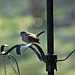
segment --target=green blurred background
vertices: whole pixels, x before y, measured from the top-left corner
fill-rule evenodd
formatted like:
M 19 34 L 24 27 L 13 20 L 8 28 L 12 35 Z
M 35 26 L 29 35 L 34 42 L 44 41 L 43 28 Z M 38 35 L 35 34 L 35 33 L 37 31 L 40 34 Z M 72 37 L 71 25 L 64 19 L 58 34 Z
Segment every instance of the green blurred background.
M 16 44 L 20 44 L 23 43 L 20 36 L 19 35 L 21 31 L 25 30 L 33 33 L 37 33 L 45 29 L 46 33 L 42 35 L 39 37 L 40 39 L 41 44 L 40 45 L 43 49 L 46 55 L 47 51 L 47 24 L 46 11 L 46 0 L 13 0 L 0 0 L 0 47 L 3 44 L 8 44 L 9 46 L 9 47 L 5 49 L 8 50 L 8 49 Z M 66 57 L 71 50 L 75 49 L 75 20 L 75 1 L 73 0 L 55 0 L 53 1 L 54 7 L 54 40 L 54 46 L 55 54 L 59 55 L 58 56 L 58 59 L 62 59 Z M 22 55 L 17 55 L 15 49 L 11 53 L 14 55 L 18 62 L 21 74 L 22 75 L 47 75 L 45 64 L 46 63 L 41 62 L 34 53 L 31 49 L 29 49 Z M 55 70 L 55 75 L 75 75 L 75 59 L 74 61 L 75 54 L 73 54 L 67 61 L 63 62 L 58 62 L 57 65 L 58 71 L 56 72 Z M 16 75 L 12 69 L 8 60 L 8 57 L 6 57 L 6 63 L 7 75 Z M 0 75 L 4 75 L 3 57 L 1 55 L 0 58 Z M 12 59 L 14 66 L 16 66 L 14 60 Z

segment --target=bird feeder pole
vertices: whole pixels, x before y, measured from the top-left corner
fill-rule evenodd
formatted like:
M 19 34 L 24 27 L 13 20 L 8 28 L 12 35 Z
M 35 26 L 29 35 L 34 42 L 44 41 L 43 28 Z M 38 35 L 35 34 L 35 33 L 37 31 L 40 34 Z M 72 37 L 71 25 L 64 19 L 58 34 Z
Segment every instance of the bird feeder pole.
M 54 46 L 53 43 L 54 45 L 53 41 L 54 43 L 53 36 L 53 0 L 47 0 L 47 42 L 48 50 L 47 50 L 49 54 L 53 54 L 54 52 Z
M 53 0 L 47 0 L 47 54 L 48 60 L 54 60 L 53 57 L 54 59 L 53 53 L 54 55 L 54 42 L 53 38 L 54 40 L 53 31 Z M 54 65 L 53 63 L 46 63 L 46 71 L 48 71 L 48 75 L 54 75 L 54 68 L 55 70 Z

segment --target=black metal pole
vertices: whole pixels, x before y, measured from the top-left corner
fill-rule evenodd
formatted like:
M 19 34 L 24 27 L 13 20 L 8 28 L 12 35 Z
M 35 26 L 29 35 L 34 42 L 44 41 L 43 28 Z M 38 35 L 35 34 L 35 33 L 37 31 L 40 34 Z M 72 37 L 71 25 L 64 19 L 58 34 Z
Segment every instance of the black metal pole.
M 54 44 L 53 41 L 54 43 L 53 36 L 53 0 L 47 0 L 47 53 L 51 56 L 53 53 L 54 55 Z M 46 64 L 46 67 L 48 67 L 48 69 L 45 69 L 48 71 L 48 75 L 54 75 L 54 69 L 52 69 L 52 64 L 51 63 L 49 64 L 50 63 Z M 50 69 L 50 70 L 49 71 L 49 69 Z
M 47 41 L 48 49 L 48 53 L 53 54 L 54 52 L 54 50 L 53 41 L 54 43 L 53 38 L 53 0 L 47 0 Z

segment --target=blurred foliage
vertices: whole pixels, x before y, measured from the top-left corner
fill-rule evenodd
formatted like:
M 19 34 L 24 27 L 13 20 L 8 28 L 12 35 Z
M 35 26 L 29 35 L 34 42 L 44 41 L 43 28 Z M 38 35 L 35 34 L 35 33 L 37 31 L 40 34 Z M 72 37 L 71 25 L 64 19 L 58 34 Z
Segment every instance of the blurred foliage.
M 37 33 L 45 29 L 46 33 L 42 35 L 39 37 L 40 39 L 41 44 L 40 45 L 43 49 L 46 54 L 47 52 L 47 26 L 46 28 L 47 23 L 46 22 L 47 18 L 46 17 L 46 0 L 13 0 L 0 0 L 0 47 L 3 44 L 7 44 L 10 46 L 5 49 L 8 50 L 8 49 L 16 44 L 24 43 L 23 41 L 22 43 L 21 37 L 19 35 L 21 31 L 25 30 L 36 34 Z M 67 56 L 67 55 L 70 51 L 74 49 L 75 39 L 74 41 L 75 35 L 75 24 L 74 19 L 75 19 L 74 15 L 75 9 L 73 6 L 75 5 L 75 1 L 66 0 L 54 0 L 54 26 L 54 42 L 55 54 L 59 55 L 58 56 L 58 59 L 62 59 Z M 39 60 L 32 50 L 30 49 L 29 49 L 22 55 L 21 56 L 16 54 L 15 49 L 11 52 L 14 56 L 15 56 L 18 62 L 20 68 L 21 74 L 22 75 L 47 75 L 45 63 L 39 61 Z M 74 59 L 75 55 L 73 54 L 67 61 L 63 62 L 58 62 L 57 67 L 58 67 L 58 71 L 56 72 L 55 70 L 55 75 L 74 75 L 75 73 L 74 68 L 75 70 L 75 65 L 74 67 L 75 62 Z M 11 75 L 15 74 L 12 69 L 8 61 L 8 60 L 7 56 L 6 59 L 7 75 Z M 0 56 L 0 75 L 4 75 L 4 71 L 3 64 L 2 56 Z M 16 66 L 14 60 L 12 59 L 14 66 Z

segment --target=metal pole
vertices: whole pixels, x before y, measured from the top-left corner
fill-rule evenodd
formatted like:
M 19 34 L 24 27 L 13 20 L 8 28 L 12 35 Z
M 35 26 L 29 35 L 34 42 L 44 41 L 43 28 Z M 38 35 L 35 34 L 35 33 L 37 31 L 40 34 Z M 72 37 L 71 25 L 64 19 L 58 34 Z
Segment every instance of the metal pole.
M 54 43 L 53 38 L 53 0 L 47 0 L 47 43 L 48 49 L 48 53 L 53 54 L 54 52 L 54 50 L 53 41 Z
M 53 0 L 47 0 L 47 52 L 51 56 L 52 54 L 54 54 L 54 43 L 53 42 L 55 41 L 53 40 Z M 48 63 L 48 64 L 46 64 L 46 67 L 50 68 L 48 70 L 46 69 L 48 71 L 48 75 L 54 75 L 54 69 L 52 69 L 52 66 L 53 64 L 50 63 L 50 64 Z M 50 69 L 50 70 L 49 70 Z

